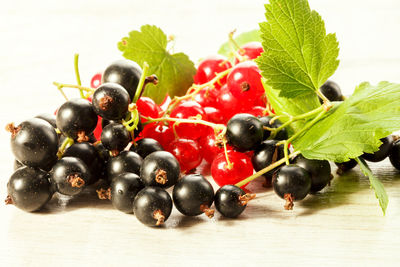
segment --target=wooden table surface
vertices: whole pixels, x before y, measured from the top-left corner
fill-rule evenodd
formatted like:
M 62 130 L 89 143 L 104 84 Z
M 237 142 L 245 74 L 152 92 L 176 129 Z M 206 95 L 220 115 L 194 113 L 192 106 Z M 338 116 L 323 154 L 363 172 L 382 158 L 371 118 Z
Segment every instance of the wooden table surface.
M 283 201 L 276 196 L 272 190 L 263 188 L 259 179 L 247 187 L 258 195 L 249 205 L 245 212 L 236 220 L 224 219 L 217 214 L 212 220 L 204 216 L 184 217 L 175 210 L 164 227 L 158 229 L 142 226 L 134 216 L 116 211 L 108 201 L 98 200 L 94 193 L 95 188 L 89 188 L 79 196 L 72 198 L 58 196 L 53 198 L 42 212 L 26 213 L 12 206 L 0 205 L 0 266 L 118 266 L 122 265 L 145 266 L 303 266 L 400 266 L 400 174 L 386 161 L 371 165 L 373 172 L 384 182 L 390 201 L 386 216 L 382 214 L 366 177 L 356 170 L 333 180 L 330 187 L 295 204 L 294 211 L 283 211 Z M 263 18 L 263 1 L 161 1 L 25 1 L 4 2 L 0 11 L 0 110 L 0 126 L 12 121 L 18 122 L 44 112 L 53 112 L 64 100 L 51 83 L 55 81 L 74 83 L 73 54 L 78 51 L 81 55 L 81 74 L 85 85 L 96 71 L 100 71 L 110 62 L 121 56 L 115 45 L 121 37 L 145 23 L 154 24 L 177 36 L 176 50 L 188 53 L 194 61 L 204 56 L 215 53 L 229 31 L 236 27 L 240 31 L 254 29 Z M 327 24 L 328 31 L 336 31 L 340 42 L 341 52 L 341 65 L 333 78 L 340 84 L 346 94 L 350 94 L 355 85 L 365 80 L 376 82 L 380 80 L 399 82 L 400 59 L 398 29 L 400 25 L 400 3 L 394 0 L 375 1 L 311 0 L 311 6 L 321 13 Z M 0 130 L 0 197 L 6 197 L 6 183 L 12 172 L 13 157 L 10 150 L 8 133 Z

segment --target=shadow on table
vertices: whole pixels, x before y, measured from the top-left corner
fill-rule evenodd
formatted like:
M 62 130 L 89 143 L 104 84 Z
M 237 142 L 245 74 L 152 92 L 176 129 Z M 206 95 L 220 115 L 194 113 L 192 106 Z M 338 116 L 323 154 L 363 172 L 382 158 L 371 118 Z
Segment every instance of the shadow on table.
M 72 211 L 77 209 L 91 207 L 89 208 L 108 209 L 114 209 L 110 200 L 103 200 L 99 199 L 97 195 L 96 190 L 102 188 L 107 188 L 107 185 L 101 181 L 100 182 L 90 186 L 86 188 L 79 194 L 75 196 L 68 196 L 57 193 L 55 193 L 50 201 L 46 205 L 44 208 L 37 212 L 39 214 L 48 214 L 64 212 Z

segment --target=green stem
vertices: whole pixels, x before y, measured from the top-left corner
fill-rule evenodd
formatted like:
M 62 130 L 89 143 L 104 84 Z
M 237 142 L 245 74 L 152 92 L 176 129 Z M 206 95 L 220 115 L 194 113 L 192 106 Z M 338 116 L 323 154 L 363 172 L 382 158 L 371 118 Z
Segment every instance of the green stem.
M 317 90 L 317 94 L 323 101 L 323 103 L 322 107 L 327 111 L 329 111 L 332 107 L 333 106 L 331 102 L 326 98 L 320 90 Z
M 286 165 L 289 165 L 290 164 L 289 160 L 288 149 L 288 143 L 289 142 L 285 141 L 284 146 L 284 156 Z
M 57 86 L 59 90 L 63 88 L 74 88 L 88 92 L 92 93 L 96 90 L 94 89 L 89 87 L 85 87 L 78 85 L 68 84 L 64 84 L 56 82 L 53 82 L 54 85 Z
M 67 137 L 63 142 L 59 149 L 57 153 L 57 155 L 59 159 L 63 156 L 65 149 L 72 145 L 74 142 L 75 141 L 71 138 Z
M 78 63 L 79 61 L 79 54 L 75 54 L 74 57 L 74 64 L 75 74 L 77 81 L 77 83 L 80 87 L 82 84 L 81 85 L 81 80 L 80 76 Z M 84 94 L 82 89 L 79 89 L 81 98 L 85 98 Z
M 149 69 L 149 66 L 146 61 L 145 63 L 144 61 L 143 65 L 142 74 L 139 81 L 135 94 L 134 98 L 132 102 L 135 104 L 141 95 L 143 88 L 145 80 L 147 76 L 147 73 Z
M 136 129 L 139 122 L 139 114 L 137 109 L 135 109 L 131 111 L 130 116 L 130 120 L 128 121 L 123 121 L 122 123 L 126 128 L 129 132 L 133 132 Z M 134 123 L 133 124 L 133 125 L 130 124 Z
M 229 74 L 232 69 L 233 68 L 231 68 L 217 74 L 216 75 L 213 79 L 203 84 L 199 85 L 194 85 L 187 91 L 190 91 L 190 89 L 195 88 L 194 90 L 189 93 L 185 94 L 184 96 L 178 97 L 174 97 L 164 114 L 164 117 L 168 115 L 182 100 L 188 99 L 194 96 L 204 88 L 208 86 L 213 87 L 215 83 L 219 82 L 222 78 Z
M 257 172 L 243 180 L 236 184 L 235 185 L 235 186 L 239 187 L 243 186 L 248 183 L 264 174 L 285 163 L 286 159 L 284 158 L 283 158 L 279 160 L 270 165 L 263 169 Z M 294 152 L 287 156 L 290 158 L 292 158 L 296 156 L 301 153 L 298 151 L 296 152 Z
M 296 138 L 313 126 L 316 122 L 320 120 L 322 117 L 327 111 L 323 109 L 316 117 L 305 125 L 301 130 L 297 132 L 288 139 L 288 140 L 281 141 L 276 145 L 281 145 L 286 143 L 284 142 L 290 143 Z

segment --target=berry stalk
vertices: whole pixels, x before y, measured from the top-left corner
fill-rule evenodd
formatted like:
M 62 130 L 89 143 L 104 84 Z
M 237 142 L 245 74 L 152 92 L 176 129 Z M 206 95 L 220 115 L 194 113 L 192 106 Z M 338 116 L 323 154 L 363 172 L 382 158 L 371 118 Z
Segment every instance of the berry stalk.
M 77 82 L 77 83 L 80 87 L 82 85 L 80 76 L 78 63 L 79 61 L 79 54 L 75 54 L 74 57 L 74 64 L 75 74 Z M 79 89 L 81 98 L 86 98 L 84 94 L 83 95 L 83 90 L 81 89 Z

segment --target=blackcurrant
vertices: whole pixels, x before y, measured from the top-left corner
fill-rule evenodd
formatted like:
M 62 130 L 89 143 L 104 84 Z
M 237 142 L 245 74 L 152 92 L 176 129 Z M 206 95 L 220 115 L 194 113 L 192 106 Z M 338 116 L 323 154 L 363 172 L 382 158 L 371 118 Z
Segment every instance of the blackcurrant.
M 283 145 L 277 146 L 278 140 L 266 140 L 259 144 L 255 149 L 251 159 L 255 171 L 259 171 L 263 169 L 284 157 Z M 278 169 L 278 167 L 262 175 L 266 180 L 266 185 L 270 186 L 272 178 L 273 173 Z
M 40 114 L 34 117 L 37 118 L 42 119 L 46 121 L 51 124 L 53 128 L 57 128 L 56 123 L 56 116 L 52 114 L 48 113 L 44 113 Z
M 329 183 L 332 178 L 331 171 L 330 163 L 326 160 L 320 160 L 308 159 L 302 156 L 303 155 L 298 155 L 294 161 L 295 164 L 305 169 L 309 173 L 311 180 L 311 185 L 310 192 L 317 192 L 321 190 Z
M 135 95 L 140 78 L 142 74 L 142 71 L 140 67 L 136 62 L 129 60 L 117 60 L 107 67 L 102 76 L 102 83 L 107 83 L 109 82 L 118 84 L 125 88 L 129 94 L 131 100 L 133 100 Z
M 210 209 L 214 199 L 214 191 L 212 186 L 202 175 L 198 174 L 191 174 L 183 177 L 178 181 L 174 187 L 172 195 L 175 206 L 181 213 L 187 216 L 196 216 L 204 213 L 211 218 L 214 214 L 214 210 Z
M 172 207 L 172 200 L 170 196 L 164 189 L 157 187 L 153 187 L 149 186 L 151 187 L 146 187 L 139 192 L 136 196 L 133 203 L 133 211 L 139 221 L 144 224 L 148 226 L 160 226 L 167 220 L 171 213 Z
M 276 194 L 280 197 L 286 200 L 285 209 L 289 210 L 293 208 L 293 201 L 301 200 L 305 198 L 309 192 L 311 187 L 311 179 L 309 173 L 303 168 L 299 166 L 295 165 L 285 165 L 274 173 L 272 181 L 273 188 Z
M 146 158 L 147 156 L 148 155 L 156 151 L 161 151 L 165 150 L 163 148 L 157 140 L 150 138 L 144 138 L 137 141 L 135 145 L 134 143 L 130 148 L 130 150 L 139 154 L 142 158 Z
M 109 120 L 102 118 L 102 122 L 101 124 L 103 129 L 108 125 L 111 123 L 117 123 L 121 124 L 123 122 L 120 120 Z M 141 122 L 141 120 L 139 120 L 138 124 L 136 129 L 134 129 L 134 135 L 135 137 L 139 135 L 139 133 L 143 130 L 143 126 Z M 138 116 L 140 117 L 140 113 Z
M 244 190 L 236 186 L 232 185 L 225 185 L 217 190 L 216 195 L 215 193 L 214 203 L 217 210 L 219 212 L 225 217 L 230 218 L 235 218 L 239 216 L 245 209 L 249 200 L 253 199 L 256 196 L 253 194 L 246 194 Z
M 263 127 L 275 128 L 279 128 L 282 124 L 283 123 L 279 120 L 274 120 L 272 124 L 270 122 L 273 117 L 271 116 L 264 116 L 259 118 L 260 122 L 261 121 Z M 288 139 L 288 134 L 286 129 L 284 128 L 278 132 L 274 138 L 276 140 L 284 140 Z M 271 133 L 272 132 L 267 129 L 263 129 L 264 131 L 263 135 L 263 139 L 265 140 L 269 138 Z
M 95 147 L 92 144 L 85 142 L 81 143 L 75 143 L 66 149 L 62 157 L 75 157 L 81 159 L 87 166 L 91 174 L 91 179 L 87 183 L 87 185 L 93 184 L 99 180 L 102 176 L 102 171 L 103 165 L 102 167 L 103 162 Z
M 396 169 L 400 170 L 400 140 L 398 140 L 393 144 L 389 158 L 391 163 Z
M 138 175 L 140 174 L 140 170 L 143 160 L 141 156 L 134 152 L 130 151 L 122 151 L 118 156 L 110 158 L 107 164 L 107 177 L 110 182 L 118 175 L 126 172 L 131 173 Z
M 263 139 L 263 129 L 262 124 L 259 119 L 252 115 L 244 113 L 240 113 L 232 117 L 228 122 L 226 135 L 228 142 L 240 151 L 247 151 L 252 149 L 258 145 Z
M 178 181 L 180 174 L 180 167 L 179 163 L 176 159 L 171 153 L 164 151 L 156 151 L 147 156 L 143 161 L 140 171 L 140 176 L 146 186 L 158 186 L 164 188 L 168 188 L 174 185 Z
M 101 141 L 105 148 L 109 150 L 114 155 L 118 155 L 120 151 L 122 151 L 128 144 L 131 140 L 131 138 L 130 134 L 126 128 L 122 124 L 116 123 L 109 123 L 103 130 L 101 136 Z
M 48 175 L 45 171 L 35 168 L 31 168 L 25 166 L 18 169 L 13 173 L 8 182 L 7 187 L 8 195 L 6 201 L 7 204 L 13 204 L 17 207 L 21 209 L 26 211 L 31 212 L 38 210 L 44 206 L 51 198 L 53 193 L 51 189 L 50 184 L 48 180 Z
M 121 120 L 125 115 L 128 110 L 128 106 L 130 102 L 130 97 L 128 93 L 121 85 L 114 83 L 105 83 L 100 86 L 95 90 L 92 101 L 94 110 L 97 114 L 103 118 L 110 120 Z
M 346 172 L 352 169 L 356 166 L 357 166 L 357 161 L 353 159 L 349 159 L 351 160 L 345 162 L 339 163 L 335 163 L 338 168 L 337 170 L 337 174 L 341 175 Z
M 343 101 L 344 99 L 340 88 L 338 84 L 332 81 L 327 81 L 321 86 L 319 90 L 329 101 Z M 321 98 L 319 98 L 320 103 L 322 104 L 323 102 Z
M 378 162 L 383 160 L 390 154 L 394 140 L 392 135 L 391 135 L 381 139 L 380 140 L 382 143 L 377 151 L 373 153 L 364 153 L 362 156 L 365 160 L 373 162 Z
M 138 192 L 144 188 L 144 185 L 139 176 L 133 173 L 122 173 L 114 178 L 111 183 L 111 201 L 114 207 L 123 212 L 128 213 L 133 213 L 133 202 Z
M 64 103 L 59 109 L 56 116 L 56 120 L 57 128 L 66 136 L 80 142 L 89 140 L 89 135 L 93 132 L 97 125 L 98 115 L 94 112 L 92 104 L 87 100 L 80 98 L 71 99 Z
M 89 170 L 87 166 L 81 159 L 73 157 L 64 157 L 55 164 L 50 172 L 50 180 L 55 191 L 65 195 L 75 195 L 81 192 L 86 184 L 90 181 L 91 177 Z
M 11 149 L 16 159 L 23 164 L 32 167 L 37 167 L 49 171 L 57 159 L 58 143 L 58 139 L 56 131 L 49 123 L 44 120 L 36 118 L 32 118 L 23 122 L 16 127 L 12 124 L 7 125 L 7 130 L 11 132 Z

